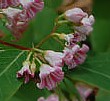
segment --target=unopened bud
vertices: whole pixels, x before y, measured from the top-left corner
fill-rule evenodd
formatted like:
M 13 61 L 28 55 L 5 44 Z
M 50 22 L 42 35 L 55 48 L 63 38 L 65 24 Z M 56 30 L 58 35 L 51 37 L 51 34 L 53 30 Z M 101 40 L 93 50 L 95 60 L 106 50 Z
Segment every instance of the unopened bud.
M 35 73 L 36 69 L 36 65 L 35 62 L 32 62 L 31 67 L 31 72 L 34 73 Z
M 56 37 L 57 35 L 59 39 L 64 40 L 66 35 L 67 34 L 61 33 L 63 34 L 56 34 Z

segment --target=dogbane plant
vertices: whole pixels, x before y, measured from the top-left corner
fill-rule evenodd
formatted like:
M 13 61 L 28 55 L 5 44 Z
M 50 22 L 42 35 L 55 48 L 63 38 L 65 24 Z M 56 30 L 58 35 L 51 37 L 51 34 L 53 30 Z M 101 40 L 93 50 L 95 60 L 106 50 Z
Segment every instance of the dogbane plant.
M 35 82 L 37 87 L 40 89 L 55 90 L 60 83 L 63 82 L 64 78 L 67 76 L 67 72 L 78 68 L 78 66 L 84 63 L 86 59 L 87 55 L 87 53 L 89 50 L 89 46 L 83 43 L 86 39 L 88 35 L 89 36 L 93 29 L 93 25 L 95 21 L 93 15 L 89 15 L 80 8 L 73 8 L 71 9 L 66 11 L 62 14 L 57 17 L 55 21 L 54 30 L 54 31 L 41 40 L 38 45 L 32 48 L 27 48 L 20 46 L 19 47 L 15 45 L 9 44 L 5 42 L 2 42 L 3 44 L 8 45 L 15 47 L 17 47 L 20 49 L 27 50 L 28 52 L 27 59 L 23 61 L 22 62 L 22 66 L 20 70 L 16 71 L 16 78 L 20 79 L 23 78 L 25 84 L 31 81 Z M 41 0 L 0 0 L 0 13 L 4 15 L 6 19 L 5 26 L 9 29 L 16 39 L 19 39 L 26 30 L 29 24 L 29 23 L 37 14 L 39 12 L 43 9 L 45 3 Z M 54 38 L 63 46 L 63 50 L 62 51 L 44 50 L 40 48 L 49 38 Z M 67 33 L 61 32 L 63 33 L 57 33 L 56 30 L 58 27 L 65 23 L 72 29 L 71 33 L 65 34 Z M 57 95 L 51 95 L 50 97 L 45 100 L 43 97 L 39 98 L 38 101 L 59 101 L 59 99 Z M 84 97 L 89 95 L 92 91 L 92 89 L 85 89 L 87 90 L 86 94 L 82 94 L 82 87 L 80 91 L 78 85 L 78 89 L 83 99 L 85 99 Z

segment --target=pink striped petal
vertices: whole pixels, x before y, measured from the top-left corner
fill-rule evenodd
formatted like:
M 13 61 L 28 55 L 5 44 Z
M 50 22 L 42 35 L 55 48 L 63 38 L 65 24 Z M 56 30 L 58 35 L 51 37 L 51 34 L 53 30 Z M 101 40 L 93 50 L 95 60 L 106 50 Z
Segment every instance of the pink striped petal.
M 14 7 L 18 6 L 20 4 L 19 0 L 0 0 L 0 9 L 4 9 L 11 6 Z
M 43 89 L 44 87 L 48 89 L 49 90 L 51 90 L 55 88 L 57 84 L 58 83 L 62 81 L 64 77 L 64 73 L 62 72 L 61 67 L 50 67 L 49 65 L 45 64 L 43 64 L 40 68 L 40 74 L 39 74 L 41 81 L 42 82 L 37 84 L 38 88 Z

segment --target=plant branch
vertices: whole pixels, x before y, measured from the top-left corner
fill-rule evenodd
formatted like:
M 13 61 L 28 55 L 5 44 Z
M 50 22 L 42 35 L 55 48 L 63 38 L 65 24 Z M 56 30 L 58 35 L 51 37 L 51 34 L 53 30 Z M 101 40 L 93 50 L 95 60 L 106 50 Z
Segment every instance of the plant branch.
M 54 26 L 54 27 L 51 33 L 47 35 L 44 39 L 40 41 L 41 42 L 37 44 L 36 48 L 38 48 L 51 37 L 54 35 L 51 35 L 55 32 L 58 26 Z
M 13 44 L 0 40 L 0 43 L 6 46 L 10 46 L 21 50 L 32 50 L 32 48 L 29 48 L 17 45 Z
M 38 48 L 51 37 L 52 37 L 55 32 L 60 25 L 63 24 L 68 23 L 70 23 L 66 20 L 59 21 L 59 19 L 64 17 L 64 14 L 63 14 L 59 16 L 55 19 L 55 27 L 54 25 L 53 29 L 49 35 L 48 35 L 42 40 L 37 44 L 36 48 Z M 55 40 L 59 42 L 60 42 L 61 46 L 62 44 L 62 43 L 56 39 Z
M 60 40 L 55 37 L 54 36 L 54 40 L 55 40 L 59 43 L 60 43 L 61 46 L 64 47 L 64 45 Z
M 45 41 L 46 43 L 46 39 L 47 40 L 53 35 L 50 34 L 48 35 L 42 40 L 37 44 L 36 48 L 39 48 Z
M 38 48 L 46 41 L 51 37 L 54 36 L 52 34 L 54 33 L 59 26 L 57 25 L 55 25 L 52 30 L 50 34 L 48 35 L 42 40 L 37 44 L 36 48 Z M 57 23 L 59 18 L 59 17 L 55 19 L 56 24 Z

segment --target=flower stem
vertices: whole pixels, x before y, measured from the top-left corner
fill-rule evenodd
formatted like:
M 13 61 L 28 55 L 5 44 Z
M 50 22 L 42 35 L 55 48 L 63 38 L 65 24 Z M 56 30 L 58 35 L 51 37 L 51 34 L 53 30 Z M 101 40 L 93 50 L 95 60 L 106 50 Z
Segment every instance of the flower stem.
M 32 52 L 30 52 L 26 60 L 27 61 L 29 61 L 32 54 Z
M 38 48 L 50 38 L 55 35 L 56 34 L 54 34 L 56 30 L 61 24 L 66 23 L 70 23 L 66 20 L 60 21 L 58 21 L 59 19 L 64 17 L 64 14 L 63 14 L 59 16 L 55 19 L 55 25 L 53 29 L 50 34 L 46 36 L 43 40 L 39 41 L 41 42 L 37 44 L 36 48 Z
M 66 20 L 63 20 L 59 21 L 55 24 L 58 25 L 66 24 L 70 23 L 70 22 Z
M 64 45 L 60 40 L 55 37 L 54 36 L 54 40 L 55 40 L 59 43 L 60 43 L 61 46 L 64 47 Z
M 37 58 L 35 58 L 40 65 L 44 64 L 36 57 Z
M 77 80 L 75 80 L 70 77 L 67 75 L 64 76 L 75 84 L 79 81 Z
M 59 15 L 57 19 L 59 20 L 60 19 L 64 17 L 65 16 L 64 13 L 60 15 Z
M 50 35 L 47 35 L 44 39 L 40 41 L 41 42 L 37 44 L 36 48 L 38 48 L 50 38 L 55 35 L 51 34 L 48 34 Z M 54 32 L 53 30 L 52 33 Z
M 36 48 L 33 48 L 33 50 L 39 52 L 40 53 L 44 53 L 44 51 Z
M 55 25 L 52 30 L 50 34 L 46 36 L 43 40 L 39 41 L 41 42 L 37 44 L 36 48 L 38 48 L 50 38 L 55 35 L 52 34 L 55 33 L 56 29 L 60 26 L 56 25 L 57 21 L 58 23 L 59 18 L 63 17 L 61 16 L 57 17 L 55 20 Z
M 32 50 L 32 48 L 28 48 L 26 47 L 13 44 L 0 40 L 0 43 L 6 46 L 10 46 L 21 50 Z

